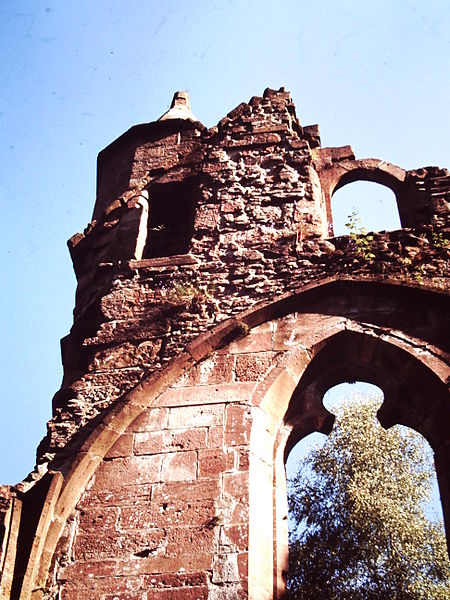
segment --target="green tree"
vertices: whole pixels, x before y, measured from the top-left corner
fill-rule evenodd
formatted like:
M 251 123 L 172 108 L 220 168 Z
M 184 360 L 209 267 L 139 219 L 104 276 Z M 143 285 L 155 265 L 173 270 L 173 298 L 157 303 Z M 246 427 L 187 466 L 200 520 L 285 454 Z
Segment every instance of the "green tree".
M 360 397 L 343 403 L 337 413 L 335 426 L 322 447 L 312 451 L 288 486 L 290 517 L 295 524 L 290 536 L 290 562 L 288 586 L 294 599 L 397 600 L 435 599 L 444 600 L 450 598 L 450 568 L 442 523 L 429 520 L 425 513 L 425 505 L 430 500 L 432 469 L 431 452 L 421 436 L 412 430 L 396 427 L 387 431 L 382 428 L 375 416 L 379 401 Z

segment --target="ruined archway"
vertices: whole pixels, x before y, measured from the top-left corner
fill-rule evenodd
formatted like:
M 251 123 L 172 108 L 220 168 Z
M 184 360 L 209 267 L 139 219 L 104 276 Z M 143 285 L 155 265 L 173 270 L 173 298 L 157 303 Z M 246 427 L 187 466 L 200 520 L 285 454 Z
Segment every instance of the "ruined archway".
M 382 402 L 380 388 L 358 382 L 336 386 L 323 403 L 337 417 L 331 435 L 313 434 L 303 439 L 290 453 L 286 467 L 289 505 L 289 557 L 288 588 L 293 597 L 345 597 L 347 593 L 364 594 L 366 589 L 378 590 L 382 597 L 396 596 L 395 590 L 406 589 L 414 582 L 423 591 L 422 570 L 418 572 L 416 559 L 421 560 L 424 570 L 429 567 L 429 583 L 447 589 L 448 581 L 445 575 L 434 577 L 433 573 L 447 573 L 448 559 L 445 552 L 445 537 L 441 513 L 439 538 L 435 537 L 431 521 L 438 527 L 438 519 L 431 516 L 430 511 L 437 509 L 440 502 L 431 448 L 422 435 L 401 425 L 385 431 L 374 414 Z M 420 502 L 426 497 L 423 483 L 434 478 L 433 505 Z M 409 533 L 420 529 L 423 522 L 423 535 L 408 544 Z M 396 565 L 394 548 L 402 548 L 402 557 Z M 422 507 L 425 512 L 423 520 L 417 517 Z M 381 580 L 385 586 L 384 593 L 380 589 Z M 365 388 L 378 391 L 366 393 Z M 361 513 L 360 500 L 365 507 Z
M 236 473 L 229 464 L 219 464 L 217 477 L 225 468 L 226 494 L 217 500 L 221 511 L 218 522 L 213 515 L 198 525 L 208 532 L 210 527 L 222 527 L 220 519 L 228 498 L 242 507 L 239 523 L 231 523 L 227 531 L 239 531 L 248 539 L 237 546 L 230 568 L 231 577 L 248 587 L 249 598 L 281 598 L 288 558 L 286 483 L 284 465 L 286 449 L 290 443 L 311 431 L 329 432 L 333 418 L 322 405 L 320 393 L 331 383 L 354 378 L 363 372 L 365 380 L 380 381 L 388 374 L 390 403 L 383 422 L 386 426 L 399 422 L 414 423 L 415 429 L 428 432 L 438 453 L 448 414 L 444 381 L 449 369 L 439 352 L 446 308 L 441 295 L 424 290 L 368 281 L 357 282 L 343 280 L 312 284 L 272 302 L 264 303 L 217 327 L 191 344 L 189 351 L 168 367 L 158 379 L 151 377 L 133 390 L 108 413 L 86 441 L 66 474 L 55 473 L 38 527 L 39 535 L 34 541 L 22 590 L 24 597 L 38 598 L 37 590 L 46 585 L 48 569 L 55 555 L 65 556 L 65 540 L 78 539 L 75 533 L 63 535 L 67 522 L 77 523 L 80 511 L 92 510 L 93 479 L 103 470 L 99 483 L 101 497 L 112 479 L 114 461 L 118 463 L 119 485 L 135 459 L 122 458 L 139 418 L 160 422 L 160 412 L 176 407 L 179 420 L 197 410 L 207 412 L 218 394 L 227 414 L 223 432 L 233 448 L 236 443 L 242 445 L 243 461 Z M 109 574 L 110 564 L 122 565 L 102 556 L 99 579 L 91 578 L 78 550 L 69 571 L 52 573 L 59 585 L 72 587 L 72 594 L 80 593 L 76 585 L 108 585 L 109 577 L 119 577 L 121 570 Z M 239 382 L 235 389 L 227 384 L 204 385 L 210 381 L 222 381 L 225 366 L 231 360 L 239 365 Z M 156 468 L 152 453 L 162 451 L 156 447 L 152 450 L 139 450 L 137 458 L 141 469 L 150 475 Z M 442 503 L 449 496 L 446 481 L 446 456 L 442 445 L 440 477 Z M 434 392 L 433 412 L 427 411 L 420 399 L 425 385 Z M 423 382 L 410 403 L 409 383 L 416 374 Z M 148 569 L 161 567 L 152 567 L 152 556 L 146 558 L 145 549 L 137 548 L 134 561 L 142 551 Z M 391 332 L 392 325 L 400 323 L 403 314 L 402 332 Z M 188 467 L 189 477 L 196 477 L 192 466 Z M 205 359 L 211 361 L 202 371 L 201 364 Z M 139 433 L 140 448 L 147 443 Z M 188 411 L 189 398 L 196 399 Z M 165 436 L 156 436 L 162 445 Z M 420 314 L 417 306 L 427 306 Z M 417 345 L 423 348 L 415 357 Z M 262 375 L 254 378 L 254 369 Z M 216 487 L 208 482 L 208 491 Z
M 404 204 L 404 186 L 406 179 L 406 171 L 399 167 L 378 159 L 369 158 L 358 160 L 345 160 L 334 162 L 331 164 L 318 165 L 319 174 L 327 210 L 328 220 L 332 224 L 332 218 L 331 201 L 333 194 L 341 188 L 348 184 L 359 181 L 366 181 L 379 184 L 388 188 L 394 193 L 396 200 L 401 223 L 405 227 L 405 215 L 407 210 Z
M 356 181 L 339 188 L 340 189 L 334 192 L 331 200 L 332 204 L 333 224 L 334 235 L 339 236 L 359 233 L 364 230 L 368 232 L 374 232 L 398 230 L 401 226 L 395 194 L 387 187 L 373 182 L 361 181 Z
M 435 453 L 435 460 L 448 538 L 449 524 L 449 491 L 443 462 L 446 450 L 445 433 L 449 417 L 448 394 L 445 384 L 425 363 L 414 357 L 410 350 L 398 347 L 394 337 L 387 336 L 382 339 L 370 333 L 347 328 L 329 336 L 318 344 L 320 348 L 306 367 L 289 399 L 281 401 L 282 390 L 290 394 L 286 379 L 292 388 L 292 376 L 287 374 L 299 368 L 293 363 L 284 373 L 279 375 L 278 385 L 272 383 L 278 393 L 271 390 L 261 405 L 265 414 L 271 412 L 272 418 L 281 420 L 275 434 L 275 422 L 263 417 L 265 431 L 273 431 L 273 488 L 274 516 L 273 520 L 274 534 L 274 597 L 283 597 L 288 561 L 286 481 L 284 467 L 285 459 L 291 448 L 302 438 L 315 431 L 328 434 L 333 424 L 333 416 L 323 407 L 322 400 L 323 394 L 329 387 L 345 381 L 352 381 L 359 378 L 379 386 L 385 392 L 385 400 L 378 413 L 382 426 L 389 427 L 398 423 L 415 429 L 427 439 Z M 260 502 L 263 495 L 260 481 L 271 479 L 267 466 L 268 454 L 255 447 L 254 452 L 257 457 L 254 461 L 257 477 L 251 475 L 250 495 L 254 486 L 259 489 L 253 500 Z M 268 574 L 270 559 L 269 553 L 264 557 L 263 547 L 261 543 L 254 549 L 259 564 L 266 564 L 266 578 Z M 254 508 L 260 523 L 263 516 L 262 507 L 250 506 L 250 519 Z M 429 406 L 429 393 L 433 394 L 433 408 Z M 269 503 L 267 499 L 266 518 L 269 514 Z M 281 416 L 284 406 L 287 410 Z M 268 536 L 264 542 L 269 545 Z M 255 576 L 258 575 L 255 562 Z M 265 493 L 270 496 L 268 487 Z
M 92 223 L 68 242 L 78 282 L 73 328 L 63 342 L 64 381 L 53 401 L 53 417 L 38 451 L 38 465 L 32 477 L 8 493 L 0 512 L 8 518 L 6 558 L 1 592 L 12 600 L 40 600 L 54 595 L 101 600 L 116 594 L 148 595 L 165 585 L 171 598 L 187 591 L 190 596 L 270 600 L 282 593 L 287 547 L 284 453 L 289 436 L 331 427 L 330 415 L 318 401 L 318 391 L 333 380 L 364 372 L 374 380 L 388 378 L 390 401 L 382 423 L 411 422 L 432 439 L 443 501 L 449 498 L 448 462 L 443 434 L 448 412 L 442 387 L 448 379 L 448 279 L 447 234 L 449 172 L 434 167 L 411 172 L 371 159 L 356 161 L 350 147 L 321 149 L 318 126 L 301 126 L 290 96 L 282 87 L 240 105 L 210 130 L 184 116 L 135 127 L 100 154 L 97 201 Z M 326 240 L 331 193 L 358 177 L 386 185 L 395 191 L 403 225 L 416 229 L 380 234 L 374 241 L 373 257 L 360 256 L 349 238 Z M 200 178 L 202 192 L 184 207 L 191 179 Z M 425 382 L 435 393 L 432 414 L 422 404 Z M 411 399 L 408 384 L 417 371 L 422 379 Z M 171 209 L 188 208 L 186 221 L 171 214 Z M 183 517 L 188 502 L 196 520 Z M 346 355 L 346 372 L 336 368 Z M 170 235 L 151 238 L 165 227 Z

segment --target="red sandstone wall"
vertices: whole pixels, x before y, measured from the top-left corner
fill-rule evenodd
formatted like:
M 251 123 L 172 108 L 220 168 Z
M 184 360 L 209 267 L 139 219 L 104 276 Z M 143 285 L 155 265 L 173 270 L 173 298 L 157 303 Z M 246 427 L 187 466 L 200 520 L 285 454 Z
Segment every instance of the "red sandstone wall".
M 54 587 L 67 600 L 84 597 L 96 600 L 131 599 L 135 600 L 185 598 L 233 599 L 247 598 L 249 575 L 254 598 L 265 598 L 261 580 L 268 581 L 271 589 L 274 573 L 262 563 L 252 572 L 248 565 L 249 543 L 253 541 L 253 554 L 270 538 L 269 556 L 287 551 L 280 538 L 285 535 L 286 494 L 277 509 L 272 498 L 272 484 L 250 477 L 249 468 L 258 469 L 267 464 L 271 477 L 275 452 L 281 453 L 291 431 L 310 431 L 329 427 L 326 410 L 319 408 L 321 397 L 317 397 L 317 407 L 310 403 L 280 424 L 279 419 L 286 409 L 285 384 L 274 394 L 269 391 L 275 380 L 286 368 L 294 370 L 316 353 L 322 338 L 351 328 L 378 336 L 380 327 L 367 325 L 363 328 L 343 315 L 345 311 L 342 305 L 342 316 L 321 314 L 295 314 L 265 323 L 195 366 L 159 397 L 153 407 L 146 409 L 111 449 L 89 484 L 67 524 L 56 555 Z M 250 485 L 257 506 L 270 502 L 268 514 L 255 523 L 249 540 Z M 364 306 L 369 320 L 373 320 L 377 308 L 362 298 L 357 303 L 354 297 L 353 311 Z M 364 362 L 376 368 L 376 348 L 365 352 Z M 415 345 L 414 338 L 394 342 L 409 353 Z M 395 319 L 395 309 L 385 300 L 383 306 Z M 322 307 L 335 305 L 335 299 L 327 298 Z M 416 317 L 413 329 L 420 331 L 420 318 Z M 361 354 L 356 342 L 351 343 L 352 351 Z M 284 478 L 283 460 L 277 478 Z M 388 338 L 390 329 L 387 323 L 383 330 Z M 276 519 L 275 531 L 270 517 L 273 513 Z M 427 360 L 432 360 L 431 345 Z
M 373 160 L 355 161 L 351 148 L 321 150 L 317 127 L 301 127 L 288 92 L 267 90 L 263 96 L 241 105 L 209 131 L 199 123 L 163 122 L 133 128 L 99 155 L 98 197 L 92 224 L 69 242 L 78 282 L 74 326 L 63 343 L 64 382 L 53 401 L 53 417 L 38 452 L 41 473 L 48 467 L 63 475 L 54 479 L 41 513 L 28 505 L 21 522 L 30 526 L 19 534 L 19 550 L 26 566 L 31 545 L 31 557 L 23 584 L 27 599 L 82 598 L 145 600 L 159 598 L 229 600 L 237 598 L 272 599 L 273 589 L 283 589 L 283 571 L 286 567 L 286 519 L 283 448 L 292 431 L 296 436 L 330 427 L 329 415 L 307 385 L 293 401 L 294 415 L 286 412 L 302 371 L 332 334 L 356 330 L 364 341 L 352 354 L 344 342 L 330 364 L 342 354 L 380 384 L 387 377 L 395 377 L 385 423 L 399 416 L 426 435 L 443 458 L 448 414 L 440 386 L 448 374 L 448 315 L 443 308 L 449 273 L 448 222 L 449 173 L 433 167 L 410 173 Z M 394 186 L 406 230 L 375 234 L 370 242 L 371 259 L 362 256 L 353 238 L 329 238 L 331 193 L 342 181 L 342 172 Z M 416 365 L 407 358 L 416 352 L 434 377 L 417 367 L 417 379 L 435 388 L 432 420 L 423 412 L 421 403 L 427 392 L 419 384 L 413 412 L 396 403 L 397 371 L 386 374 L 386 364 L 396 365 L 401 385 L 408 386 Z M 172 256 L 171 245 L 189 230 L 178 223 L 159 228 L 154 204 L 170 202 L 175 194 L 177 210 L 182 209 L 185 195 L 193 215 L 187 254 Z M 167 256 L 146 257 L 153 236 L 159 236 L 157 251 L 163 250 L 167 231 Z M 155 403 L 131 424 L 127 414 L 144 405 L 146 393 Z M 55 553 L 49 580 L 45 564 L 64 522 L 64 532 Z M 385 340 L 406 353 L 399 356 L 371 342 Z M 124 433 L 102 459 L 110 435 Z M 111 424 L 120 410 L 127 429 Z M 173 378 L 190 364 L 194 366 L 173 385 Z M 17 573 L 12 598 L 17 598 L 21 573 Z M 334 382 L 333 368 L 321 368 L 331 374 L 323 385 Z M 158 396 L 166 380 L 171 387 Z M 213 350 L 212 356 L 195 365 Z
M 239 354 L 238 349 L 244 342 L 199 364 L 159 398 L 156 407 L 145 411 L 112 448 L 84 494 L 66 531 L 65 548 L 60 547 L 59 560 L 68 565 L 57 570 L 57 580 L 67 598 L 87 597 L 112 600 L 121 592 L 134 593 L 133 598 L 247 598 L 248 506 L 248 481 L 251 396 L 257 380 L 270 368 L 274 353 L 271 349 L 272 342 L 269 330 L 256 336 L 260 352 Z
M 411 208 L 405 214 L 416 229 L 375 235 L 369 247 L 376 259 L 364 261 L 350 238 L 327 239 L 329 223 L 329 195 L 343 173 L 351 173 L 353 155 L 351 149 L 321 149 L 317 128 L 300 126 L 290 94 L 266 89 L 265 96 L 240 105 L 209 131 L 197 123 L 170 122 L 164 137 L 163 122 L 135 127 L 100 154 L 101 170 L 121 159 L 130 161 L 129 171 L 139 172 L 128 181 L 128 189 L 104 187 L 100 176 L 96 220 L 81 234 L 69 242 L 79 282 L 74 327 L 63 345 L 64 383 L 54 399 L 54 416 L 38 456 L 43 463 L 59 448 L 63 448 L 83 427 L 151 372 L 156 372 L 200 333 L 258 303 L 312 281 L 334 276 L 400 278 L 408 285 L 430 285 L 441 291 L 446 287 L 449 263 L 445 242 L 450 175 L 433 168 L 413 175 L 378 161 L 354 161 L 355 172 L 386 183 L 407 181 L 405 190 L 395 189 L 399 198 L 409 189 L 412 207 L 420 207 L 418 223 Z M 151 205 L 153 191 L 167 185 L 172 186 L 187 179 L 195 181 L 191 190 L 196 208 L 189 254 L 142 260 L 133 260 L 143 209 L 138 200 L 145 191 Z M 147 244 L 155 234 L 150 223 Z M 179 136 L 173 134 L 174 127 L 182 128 Z M 107 196 L 111 203 L 102 215 Z M 123 152 L 124 145 L 135 150 Z

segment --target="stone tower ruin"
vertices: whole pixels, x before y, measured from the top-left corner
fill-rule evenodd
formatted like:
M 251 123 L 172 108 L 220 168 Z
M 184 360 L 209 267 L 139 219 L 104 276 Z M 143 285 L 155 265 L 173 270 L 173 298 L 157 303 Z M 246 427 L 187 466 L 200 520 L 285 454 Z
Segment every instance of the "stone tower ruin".
M 91 224 L 68 241 L 78 283 L 73 327 L 62 343 L 64 380 L 53 400 L 53 417 L 38 451 L 35 472 L 20 485 L 1 488 L 0 511 L 1 599 L 170 600 L 268 600 L 284 598 L 288 551 L 285 457 L 296 442 L 313 431 L 329 433 L 334 417 L 322 406 L 323 393 L 338 383 L 360 379 L 378 385 L 386 396 L 378 417 L 385 428 L 400 422 L 425 436 L 434 452 L 447 535 L 450 531 L 449 396 L 449 220 L 450 172 L 435 166 L 408 171 L 378 159 L 356 159 L 350 146 L 322 149 L 318 126 L 301 126 L 289 93 L 282 88 L 241 104 L 209 130 L 193 117 L 186 92 L 176 93 L 171 109 L 157 121 L 133 127 L 98 154 L 97 197 Z M 336 189 L 356 180 L 369 180 L 391 188 L 396 197 L 402 230 L 377 232 L 367 244 L 360 235 L 333 237 L 331 198 Z

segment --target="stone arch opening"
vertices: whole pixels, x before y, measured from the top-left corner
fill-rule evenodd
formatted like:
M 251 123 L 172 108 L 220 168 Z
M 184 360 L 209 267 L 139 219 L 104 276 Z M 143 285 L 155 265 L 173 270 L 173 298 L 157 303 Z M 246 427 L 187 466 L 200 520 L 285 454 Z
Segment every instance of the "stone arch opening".
M 350 230 L 346 225 L 351 214 L 356 211 L 363 227 L 368 231 L 395 230 L 401 228 L 396 196 L 390 188 L 373 182 L 363 181 L 356 181 L 343 186 L 334 192 L 331 200 L 333 220 L 333 231 L 335 236 L 348 235 Z
M 330 232 L 333 236 L 333 219 L 331 201 L 334 194 L 343 187 L 351 183 L 358 182 L 372 182 L 388 188 L 392 191 L 396 199 L 397 207 L 402 225 L 404 225 L 405 217 L 407 213 L 407 209 L 404 205 L 404 186 L 406 178 L 406 171 L 399 167 L 378 159 L 368 158 L 370 159 L 352 160 L 346 160 L 337 162 L 320 170 L 320 175 L 321 184 L 327 209 L 327 214 Z
M 348 383 L 339 384 L 326 391 L 322 399 L 322 403 L 326 410 L 334 416 L 342 401 L 356 394 L 366 395 L 372 397 L 376 396 L 380 398 L 379 404 L 381 405 L 384 399 L 382 390 L 377 386 L 361 381 L 355 381 L 350 384 Z M 323 445 L 326 438 L 326 434 L 319 432 L 312 432 L 298 441 L 286 456 L 286 472 L 288 478 L 295 473 L 298 464 L 309 452 L 314 447 Z
M 346 161 L 337 164 L 334 179 L 331 190 L 332 194 L 345 185 L 357 181 L 367 181 L 377 183 L 385 186 L 389 188 L 396 194 L 400 188 L 405 178 L 405 172 L 401 168 L 381 160 L 375 159 L 360 159 L 362 160 Z
M 329 435 L 335 418 L 324 406 L 322 400 L 324 393 L 330 388 L 340 383 L 363 380 L 382 388 L 385 400 L 376 415 L 384 428 L 398 424 L 405 425 L 423 435 L 433 449 L 448 540 L 449 524 L 449 495 L 446 467 L 445 430 L 449 419 L 448 392 L 444 384 L 434 372 L 419 360 L 404 350 L 384 339 L 358 331 L 344 330 L 331 336 L 324 341 L 302 374 L 299 381 L 288 402 L 288 406 L 279 428 L 274 444 L 274 598 L 283 598 L 286 590 L 286 577 L 288 569 L 288 519 L 285 462 L 289 453 L 298 441 L 315 431 Z
M 251 392 L 251 419 L 248 483 L 249 500 L 248 523 L 249 534 L 248 561 L 249 598 L 282 598 L 284 561 L 288 554 L 286 522 L 286 484 L 284 472 L 284 450 L 293 425 L 287 419 L 292 399 L 320 354 L 322 366 L 349 347 L 354 349 L 354 355 L 346 350 L 345 359 L 354 356 L 357 366 L 377 366 L 383 376 L 383 368 L 393 371 L 400 383 L 417 375 L 419 380 L 426 379 L 422 372 L 428 372 L 438 383 L 430 388 L 431 397 L 448 399 L 446 389 L 441 393 L 448 368 L 439 349 L 447 347 L 443 333 L 446 320 L 442 295 L 421 289 L 366 281 L 327 280 L 310 286 L 296 294 L 287 294 L 272 302 L 264 303 L 242 314 L 239 319 L 221 324 L 189 346 L 189 354 L 183 355 L 157 378 L 150 377 L 124 397 L 107 416 L 86 442 L 64 479 L 61 490 L 48 497 L 51 507 L 52 521 L 43 521 L 44 534 L 36 544 L 36 555 L 40 555 L 40 548 L 46 548 L 39 563 L 31 563 L 28 579 L 36 589 L 44 585 L 58 538 L 77 501 L 106 453 L 118 438 L 146 407 L 157 406 L 164 390 L 196 362 L 239 337 L 240 342 L 231 342 L 232 353 L 236 352 L 235 344 L 265 346 L 267 336 L 272 339 L 270 348 L 287 351 L 282 363 L 272 364 L 264 378 Z M 332 416 L 324 408 L 307 402 L 301 426 L 312 431 L 327 430 L 332 424 Z M 443 432 L 447 431 L 448 409 L 438 401 L 427 406 L 432 414 L 434 410 Z M 448 472 L 444 444 L 440 444 L 442 473 Z M 380 346 L 392 349 L 393 354 L 378 352 Z M 419 310 L 416 301 L 419 296 L 423 310 Z M 389 333 L 400 326 L 402 333 Z M 367 344 L 355 344 L 361 338 L 365 339 Z M 418 365 L 416 372 L 411 364 L 415 361 Z M 265 334 L 257 331 L 260 324 Z M 243 329 L 248 334 L 241 339 Z M 345 377 L 353 378 L 350 371 Z
M 398 423 L 415 429 L 425 437 L 434 450 L 446 439 L 446 420 L 448 416 L 448 393 L 442 381 L 426 366 L 406 351 L 375 336 L 349 330 L 345 330 L 330 337 L 307 367 L 292 397 L 285 418 L 287 424 L 292 423 L 292 438 L 287 447 L 287 451 L 291 448 L 296 438 L 303 433 L 302 438 L 313 426 L 313 422 L 305 421 L 304 415 L 299 422 L 299 414 L 312 415 L 316 409 L 321 416 L 315 425 L 325 433 L 329 432 L 331 413 L 324 408 L 321 400 L 328 389 L 340 383 L 362 380 L 377 386 L 383 390 L 385 399 L 377 414 L 381 423 L 386 428 Z
M 322 402 L 326 409 L 334 415 L 338 415 L 343 403 L 348 403 L 364 401 L 364 396 L 376 402 L 376 408 L 380 408 L 384 401 L 383 392 L 378 386 L 361 381 L 355 381 L 350 384 L 346 383 L 339 384 L 328 390 L 324 395 Z M 321 433 L 313 432 L 300 440 L 291 450 L 286 459 L 287 490 L 288 498 L 292 499 L 294 480 L 302 466 L 308 458 L 313 449 L 322 447 L 326 442 L 327 436 Z M 429 520 L 437 525 L 443 521 L 442 509 L 435 469 L 431 463 L 430 480 L 431 498 L 426 502 L 424 501 L 422 505 Z M 298 524 L 289 510 L 288 520 L 289 526 L 289 553 L 295 546 L 296 540 L 309 527 L 305 522 Z M 432 449 L 425 438 L 415 430 L 414 443 L 420 444 L 422 438 L 424 460 L 432 463 L 433 455 Z M 408 435 L 408 427 L 401 425 L 395 425 L 395 435 L 401 434 L 403 438 Z M 312 476 L 312 472 L 307 468 L 302 473 L 308 479 Z M 396 481 L 395 470 L 392 475 L 392 482 Z M 313 479 L 309 480 L 314 483 Z

